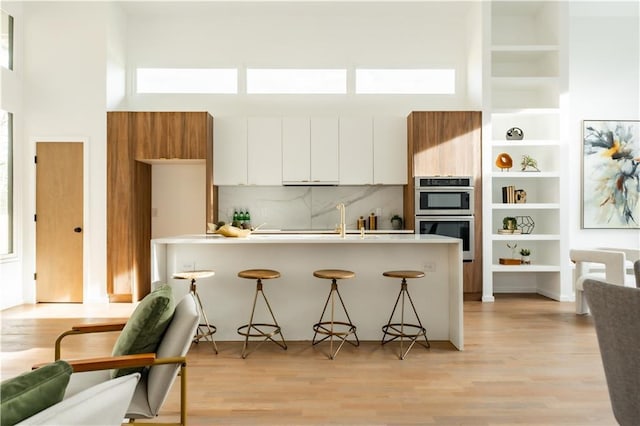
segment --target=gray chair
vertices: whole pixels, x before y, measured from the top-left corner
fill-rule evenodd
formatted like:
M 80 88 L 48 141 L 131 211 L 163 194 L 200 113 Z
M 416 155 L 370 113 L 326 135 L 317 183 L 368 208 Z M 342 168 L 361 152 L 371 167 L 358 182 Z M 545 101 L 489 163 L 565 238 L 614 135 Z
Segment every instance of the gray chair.
M 611 403 L 614 415 L 620 425 L 638 425 L 640 418 L 640 289 L 631 287 L 625 287 L 587 278 L 584 283 L 584 291 L 593 316 Z

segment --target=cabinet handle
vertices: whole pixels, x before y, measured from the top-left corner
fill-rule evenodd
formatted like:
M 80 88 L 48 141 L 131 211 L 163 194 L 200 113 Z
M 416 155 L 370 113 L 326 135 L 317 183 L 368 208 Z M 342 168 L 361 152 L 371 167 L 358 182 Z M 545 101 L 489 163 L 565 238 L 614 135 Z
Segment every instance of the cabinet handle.
M 73 231 L 76 233 L 80 233 L 82 232 L 82 228 L 80 227 L 75 227 Z

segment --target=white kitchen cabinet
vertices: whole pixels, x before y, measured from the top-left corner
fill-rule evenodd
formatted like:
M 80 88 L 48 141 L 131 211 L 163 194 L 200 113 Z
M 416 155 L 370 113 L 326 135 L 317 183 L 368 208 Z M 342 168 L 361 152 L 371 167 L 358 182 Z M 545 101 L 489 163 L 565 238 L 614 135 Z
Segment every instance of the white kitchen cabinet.
M 282 184 L 320 184 L 324 183 L 335 184 L 339 183 L 339 134 L 337 117 L 321 117 L 315 118 L 299 117 L 282 119 Z
M 250 117 L 247 121 L 247 144 L 248 148 L 247 165 L 247 183 L 250 185 L 257 185 L 278 186 L 282 184 L 282 120 L 278 117 Z
M 400 117 L 387 116 L 383 117 L 374 117 L 373 122 L 373 184 L 403 185 L 407 184 L 407 121 L 406 117 Z
M 311 174 L 310 171 L 311 164 L 310 160 L 311 156 L 310 137 L 310 119 L 306 117 L 285 117 L 282 121 L 282 181 L 284 184 L 309 182 Z
M 374 167 L 373 166 L 374 157 L 373 144 L 373 123 L 371 117 L 340 117 L 339 122 L 339 176 L 341 185 L 361 185 L 374 183 L 373 178 Z
M 247 119 L 244 117 L 215 117 L 214 122 L 214 185 L 247 185 Z
M 339 183 L 339 123 L 337 117 L 313 117 L 310 122 L 311 146 L 311 159 L 310 178 L 313 183 Z

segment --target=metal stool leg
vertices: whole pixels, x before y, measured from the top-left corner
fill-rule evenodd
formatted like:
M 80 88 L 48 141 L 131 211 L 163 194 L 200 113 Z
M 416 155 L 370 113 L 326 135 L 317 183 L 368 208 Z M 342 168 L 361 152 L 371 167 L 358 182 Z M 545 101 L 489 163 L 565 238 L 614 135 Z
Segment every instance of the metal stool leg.
M 408 291 L 406 279 L 403 278 L 400 291 L 397 298 L 387 324 L 382 327 L 383 335 L 381 343 L 383 345 L 400 338 L 400 359 L 403 360 L 414 345 L 420 336 L 424 336 L 426 344 L 422 344 L 426 348 L 430 348 L 430 343 L 426 334 L 426 330 L 423 326 L 409 292 Z M 418 324 L 405 323 L 405 298 L 408 298 L 413 312 Z M 400 323 L 392 323 L 399 301 L 401 300 L 401 306 Z M 409 346 L 404 351 L 404 338 L 410 338 Z M 404 330 L 407 328 L 414 329 L 416 333 L 410 333 Z M 393 336 L 386 340 L 387 335 Z
M 238 333 L 245 336 L 242 353 L 242 358 L 244 359 L 252 352 L 258 349 L 264 343 L 269 340 L 286 350 L 287 348 L 286 342 L 270 305 L 263 290 L 263 285 L 261 279 L 258 279 L 254 296 L 252 308 L 249 323 L 238 328 Z M 261 294 L 273 321 L 273 324 L 259 323 L 253 323 L 258 296 L 258 294 Z M 251 351 L 247 350 L 250 337 L 263 337 L 263 340 L 258 343 Z M 260 329 L 260 327 L 269 327 L 274 330 L 270 332 L 266 332 Z M 281 343 L 273 339 L 276 334 L 280 335 Z M 255 333 L 251 332 L 255 329 Z
M 190 288 L 192 295 L 196 301 L 200 312 L 204 320 L 204 323 L 199 323 L 196 334 L 194 337 L 194 342 L 199 343 L 200 339 L 208 340 L 212 343 L 215 353 L 218 354 L 218 349 L 215 341 L 213 338 L 213 334 L 217 331 L 216 327 L 210 324 L 205 311 L 196 287 L 196 280 L 192 278 L 191 283 L 191 288 Z M 201 330 L 201 326 L 207 329 L 205 330 Z
M 328 339 L 330 340 L 330 359 L 334 359 L 346 341 L 354 346 L 359 346 L 359 340 L 356 332 L 356 328 L 351 320 L 343 300 L 339 292 L 336 280 L 332 278 L 332 283 L 331 290 L 328 297 L 319 320 L 313 327 L 315 332 L 311 343 L 315 345 Z M 347 318 L 347 322 L 335 321 L 335 295 L 336 293 Z M 330 301 L 331 303 L 331 310 L 330 321 L 323 321 L 324 316 Z M 347 327 L 347 331 L 344 332 L 336 331 L 334 325 L 341 325 Z M 334 352 L 334 335 L 340 339 L 340 343 Z M 356 340 L 355 343 L 346 339 L 353 333 Z M 325 337 L 316 341 L 317 333 L 325 334 Z

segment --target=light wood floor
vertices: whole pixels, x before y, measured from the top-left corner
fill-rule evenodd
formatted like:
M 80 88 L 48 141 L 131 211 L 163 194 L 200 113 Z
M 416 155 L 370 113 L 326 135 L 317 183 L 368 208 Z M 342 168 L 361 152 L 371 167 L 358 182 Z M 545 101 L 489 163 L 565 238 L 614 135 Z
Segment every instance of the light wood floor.
M 592 320 L 590 316 L 575 316 L 573 303 L 560 303 L 537 296 L 502 295 L 493 303 L 465 302 L 465 352 L 456 351 L 448 343 L 435 342 L 430 350 L 415 346 L 403 362 L 396 357 L 397 346 L 365 341 L 358 349 L 346 345 L 334 361 L 327 360 L 324 347 L 311 347 L 310 342 L 292 342 L 285 352 L 273 344 L 264 346 L 244 360 L 240 358 L 241 342 L 218 342 L 220 354 L 215 356 L 209 344 L 193 345 L 188 355 L 188 411 L 190 425 L 362 424 L 515 425 L 616 425 L 612 414 Z M 28 370 L 33 363 L 52 360 L 55 336 L 72 324 L 127 316 L 132 306 L 123 304 L 97 307 L 78 305 L 42 305 L 11 308 L 2 312 L 1 373 L 4 379 Z M 70 337 L 62 356 L 73 357 L 109 354 L 115 336 L 104 335 L 87 341 L 86 337 Z M 175 385 L 159 420 L 177 418 L 178 393 Z

